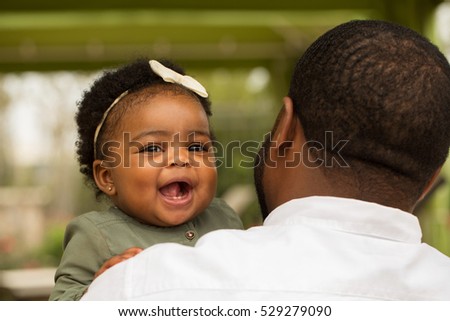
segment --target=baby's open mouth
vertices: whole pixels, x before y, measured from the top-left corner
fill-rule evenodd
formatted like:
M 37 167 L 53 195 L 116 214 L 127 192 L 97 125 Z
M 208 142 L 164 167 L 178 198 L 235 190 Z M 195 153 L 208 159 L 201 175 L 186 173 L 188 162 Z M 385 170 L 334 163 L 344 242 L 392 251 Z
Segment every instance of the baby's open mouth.
M 181 181 L 177 181 L 168 184 L 164 186 L 159 189 L 160 193 L 166 198 L 172 200 L 180 200 L 185 198 L 189 196 L 192 189 L 192 187 L 189 183 Z

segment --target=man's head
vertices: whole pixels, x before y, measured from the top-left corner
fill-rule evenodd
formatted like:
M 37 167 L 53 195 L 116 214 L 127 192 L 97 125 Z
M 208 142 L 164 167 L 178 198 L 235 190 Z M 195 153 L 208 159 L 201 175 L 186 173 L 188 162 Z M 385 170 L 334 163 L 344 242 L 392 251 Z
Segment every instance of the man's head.
M 404 27 L 381 21 L 354 21 L 338 26 L 324 34 L 313 43 L 297 63 L 292 78 L 288 96 L 272 133 L 272 142 L 265 142 L 264 159 L 272 164 L 257 167 L 254 175 L 263 211 L 270 212 L 275 207 L 293 198 L 314 195 L 351 197 L 409 210 L 413 208 L 447 157 L 450 143 L 450 67 L 446 59 L 434 45 L 417 33 Z M 293 159 L 294 152 L 301 152 L 302 162 L 290 162 L 296 166 L 289 166 L 285 159 Z

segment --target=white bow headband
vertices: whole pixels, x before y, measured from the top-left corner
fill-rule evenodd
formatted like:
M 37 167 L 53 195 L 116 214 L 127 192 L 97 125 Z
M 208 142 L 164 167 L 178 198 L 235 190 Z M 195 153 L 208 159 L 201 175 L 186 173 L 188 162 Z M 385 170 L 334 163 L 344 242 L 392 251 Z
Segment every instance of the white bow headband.
M 182 75 L 175 71 L 171 69 L 166 67 L 157 61 L 155 60 L 150 60 L 149 64 L 154 73 L 158 75 L 166 82 L 174 83 L 179 84 L 191 90 L 200 96 L 205 98 L 209 96 L 205 88 L 198 81 L 191 77 L 186 75 Z M 98 136 L 103 125 L 108 115 L 112 109 L 123 97 L 127 95 L 129 91 L 123 92 L 119 97 L 115 99 L 113 103 L 106 109 L 100 122 L 96 129 L 94 136 L 94 159 L 96 159 L 97 155 L 96 147 Z
M 181 85 L 191 90 L 200 96 L 205 98 L 209 96 L 206 90 L 198 81 L 191 77 L 186 75 L 182 75 L 169 68 L 166 67 L 157 61 L 155 60 L 150 60 L 149 63 L 152 70 L 161 77 L 164 81 L 172 83 L 176 83 Z

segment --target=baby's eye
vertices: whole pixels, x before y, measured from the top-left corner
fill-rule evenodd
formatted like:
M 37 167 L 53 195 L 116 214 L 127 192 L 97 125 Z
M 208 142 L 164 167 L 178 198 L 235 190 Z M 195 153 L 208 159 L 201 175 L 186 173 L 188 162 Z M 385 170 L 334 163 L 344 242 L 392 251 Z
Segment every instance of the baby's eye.
M 163 151 L 161 147 L 157 145 L 153 144 L 150 144 L 146 146 L 140 151 L 143 152 L 151 152 L 149 153 L 161 152 Z
M 208 147 L 207 144 L 197 143 L 193 143 L 188 147 L 188 151 L 193 152 L 197 152 L 208 151 Z

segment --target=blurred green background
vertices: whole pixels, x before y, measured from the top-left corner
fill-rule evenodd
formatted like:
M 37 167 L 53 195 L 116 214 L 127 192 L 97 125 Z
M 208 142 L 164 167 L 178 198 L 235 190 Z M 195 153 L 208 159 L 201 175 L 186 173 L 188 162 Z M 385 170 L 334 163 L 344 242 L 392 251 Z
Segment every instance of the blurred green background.
M 393 21 L 415 29 L 429 38 L 450 57 L 450 2 L 438 0 L 343 0 L 216 1 L 86 1 L 21 0 L 0 2 L 0 300 L 45 299 L 52 284 L 52 277 L 62 252 L 61 242 L 66 224 L 74 216 L 107 206 L 96 201 L 92 192 L 84 183 L 76 162 L 74 150 L 76 131 L 73 118 L 76 110 L 76 102 L 102 69 L 114 67 L 141 56 L 173 59 L 207 87 L 213 103 L 213 125 L 217 138 L 224 146 L 233 147 L 218 155 L 227 165 L 219 167 L 218 195 L 230 201 L 240 214 L 246 227 L 260 224 L 259 210 L 253 188 L 252 168 L 248 164 L 264 134 L 269 131 L 286 93 L 291 71 L 296 61 L 309 44 L 325 31 L 338 24 L 353 19 L 375 18 Z M 423 240 L 450 256 L 450 166 L 446 163 L 439 182 L 417 210 L 424 234 Z

